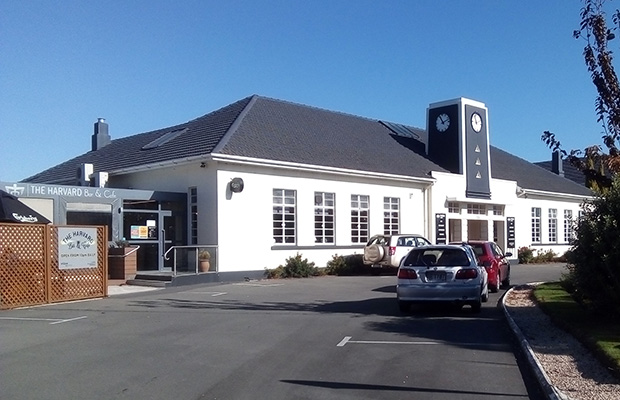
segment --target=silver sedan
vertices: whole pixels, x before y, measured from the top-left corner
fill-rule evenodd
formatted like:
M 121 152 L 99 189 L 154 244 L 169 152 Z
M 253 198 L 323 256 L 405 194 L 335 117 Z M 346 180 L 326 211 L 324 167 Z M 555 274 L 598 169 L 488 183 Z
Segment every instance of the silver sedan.
M 479 265 L 473 249 L 468 245 L 437 245 L 414 248 L 400 263 L 397 278 L 397 299 L 399 307 L 402 312 L 408 312 L 412 303 L 433 302 L 440 302 L 453 303 L 461 306 L 470 305 L 474 313 L 480 312 L 481 303 L 488 301 L 488 277 L 485 268 Z

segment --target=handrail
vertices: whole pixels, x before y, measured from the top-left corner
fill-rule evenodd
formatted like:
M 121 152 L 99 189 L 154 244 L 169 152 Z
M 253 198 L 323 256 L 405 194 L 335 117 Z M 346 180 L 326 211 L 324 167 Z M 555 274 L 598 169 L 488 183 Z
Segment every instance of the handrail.
M 123 257 L 123 258 L 128 256 L 128 255 L 132 254 L 137 251 L 140 247 L 138 244 L 137 246 L 130 251 L 122 255 L 112 255 L 108 254 L 108 257 Z
M 177 276 L 177 259 L 176 254 L 177 249 L 196 249 L 195 260 L 195 273 L 198 274 L 199 261 L 198 256 L 199 252 L 198 250 L 202 248 L 214 248 L 217 253 L 218 245 L 202 245 L 192 245 L 172 246 L 164 253 L 163 257 L 165 260 L 169 260 L 168 254 L 172 251 L 173 253 L 173 265 L 172 270 L 173 276 Z M 215 272 L 217 272 L 217 263 Z

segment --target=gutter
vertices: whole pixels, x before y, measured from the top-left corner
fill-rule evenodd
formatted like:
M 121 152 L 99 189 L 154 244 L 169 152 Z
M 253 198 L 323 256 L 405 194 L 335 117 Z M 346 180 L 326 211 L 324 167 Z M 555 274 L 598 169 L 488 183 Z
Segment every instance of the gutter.
M 388 179 L 396 181 L 420 183 L 427 185 L 433 185 L 436 180 L 435 178 L 419 178 L 401 175 L 354 170 L 348 169 L 296 163 L 252 158 L 248 157 L 226 155 L 222 154 L 210 154 L 213 161 L 236 163 L 246 165 L 269 167 L 283 169 L 314 172 L 319 171 L 328 174 L 362 177 Z

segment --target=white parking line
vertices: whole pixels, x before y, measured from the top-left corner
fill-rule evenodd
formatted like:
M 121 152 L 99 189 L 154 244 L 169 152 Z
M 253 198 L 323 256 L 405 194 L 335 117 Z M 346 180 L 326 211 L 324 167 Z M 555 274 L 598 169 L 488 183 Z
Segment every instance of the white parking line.
M 27 321 L 38 321 L 49 322 L 50 325 L 61 324 L 61 323 L 70 322 L 78 320 L 87 318 L 87 316 L 80 316 L 82 317 L 78 317 L 69 319 L 60 319 L 40 318 L 36 318 L 14 317 L 0 317 L 1 320 L 6 320 Z
M 208 294 L 212 296 L 213 297 L 222 296 L 220 295 L 225 295 L 228 293 L 226 292 L 203 292 L 200 291 L 196 292 L 187 292 L 190 294 Z
M 261 284 L 243 283 L 233 283 L 233 285 L 240 286 L 260 287 L 272 287 L 281 286 L 284 284 Z
M 412 342 L 394 341 L 366 341 L 368 340 L 354 341 L 350 339 L 353 338 L 349 336 L 345 336 L 337 345 L 337 347 L 342 347 L 348 343 L 359 344 L 391 344 L 422 345 L 431 345 L 444 344 L 440 342 L 430 341 L 416 341 Z
M 61 323 L 70 322 L 78 320 L 87 318 L 87 316 L 80 316 L 82 317 L 78 317 L 70 319 L 61 320 L 54 322 L 50 323 L 50 325 L 61 324 Z
M 447 345 L 480 347 L 489 348 L 503 348 L 507 346 L 506 344 L 475 343 L 442 342 L 440 341 L 389 341 L 367 340 L 359 340 L 353 341 L 351 336 L 345 336 L 337 345 L 337 347 L 342 347 L 349 343 L 354 344 L 377 344 L 400 345 Z

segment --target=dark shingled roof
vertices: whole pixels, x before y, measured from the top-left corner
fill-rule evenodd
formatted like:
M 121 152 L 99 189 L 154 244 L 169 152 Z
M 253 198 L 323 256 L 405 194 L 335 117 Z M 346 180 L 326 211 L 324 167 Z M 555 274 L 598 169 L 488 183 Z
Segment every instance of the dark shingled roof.
M 496 178 L 516 181 L 519 186 L 525 189 L 589 196 L 593 195 L 591 190 L 568 179 L 558 175 L 537 165 L 515 156 L 508 153 L 495 147 L 491 146 L 491 174 L 493 178 Z
M 564 177 L 573 181 L 581 185 L 586 186 L 586 180 L 585 176 L 579 169 L 575 167 L 566 160 L 562 160 L 562 168 L 564 172 Z M 549 171 L 552 171 L 552 161 L 544 161 L 540 162 L 536 162 L 535 164 Z
M 84 163 L 93 163 L 95 171 L 108 171 L 113 175 L 117 170 L 208 155 L 217 147 L 220 154 L 378 173 L 427 178 L 430 171 L 449 172 L 426 157 L 423 144 L 414 138 L 397 135 L 380 121 L 254 95 L 243 99 L 191 121 L 175 126 L 113 140 L 110 144 L 98 150 L 88 152 L 28 178 L 23 182 L 59 184 L 75 184 L 77 167 Z M 491 173 L 494 178 L 515 180 L 522 188 L 565 193 L 589 195 L 589 190 L 542 168 L 491 146 Z M 185 131 L 158 147 L 146 150 L 141 148 L 167 133 L 178 130 Z M 416 132 L 422 132 L 416 128 L 408 128 Z

